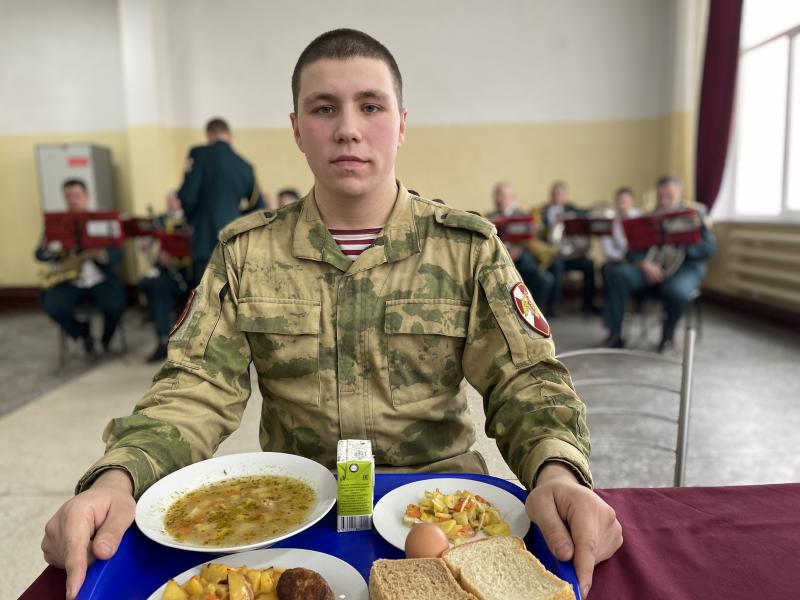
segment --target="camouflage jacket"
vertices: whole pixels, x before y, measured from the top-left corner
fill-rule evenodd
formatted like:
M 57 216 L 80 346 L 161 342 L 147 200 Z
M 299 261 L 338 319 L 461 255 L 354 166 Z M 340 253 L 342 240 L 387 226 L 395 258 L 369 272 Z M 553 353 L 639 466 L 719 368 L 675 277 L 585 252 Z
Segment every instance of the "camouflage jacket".
M 537 333 L 517 313 L 510 291 L 521 280 L 493 226 L 481 217 L 414 196 L 401 186 L 390 219 L 379 237 L 353 263 L 342 253 L 320 217 L 312 191 L 303 201 L 274 211 L 258 211 L 225 227 L 187 315 L 171 337 L 167 360 L 131 416 L 112 420 L 104 434 L 108 451 L 79 482 L 78 491 L 88 487 L 100 471 L 116 465 L 131 473 L 137 497 L 157 479 L 187 464 L 212 456 L 221 441 L 237 428 L 250 393 L 249 363 L 254 363 L 263 400 L 259 442 L 264 450 L 297 453 L 333 468 L 339 438 L 371 439 L 377 465 L 415 470 L 485 471 L 485 463 L 469 451 L 475 437 L 463 387 L 464 377 L 483 396 L 488 436 L 495 438 L 502 455 L 523 483 L 532 488 L 538 469 L 546 459 L 568 462 L 587 486 L 592 484 L 588 466 L 589 442 L 584 405 L 576 395 L 567 371 L 555 358 L 552 340 Z

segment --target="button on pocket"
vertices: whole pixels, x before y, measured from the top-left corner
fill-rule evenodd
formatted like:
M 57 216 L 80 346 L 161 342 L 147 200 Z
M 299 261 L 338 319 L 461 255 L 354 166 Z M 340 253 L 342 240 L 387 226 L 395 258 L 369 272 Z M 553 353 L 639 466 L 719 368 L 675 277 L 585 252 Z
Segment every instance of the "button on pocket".
M 392 401 L 395 406 L 439 396 L 445 393 L 456 393 L 463 376 L 461 360 L 466 339 L 470 305 L 454 300 L 389 300 L 386 304 L 384 332 L 387 336 L 388 375 Z
M 260 378 L 260 383 L 265 392 L 285 401 L 312 406 L 320 406 L 319 346 L 321 306 L 318 302 L 303 300 L 260 298 L 247 298 L 240 301 L 235 324 L 239 330 L 246 332 L 251 347 L 252 357 Z

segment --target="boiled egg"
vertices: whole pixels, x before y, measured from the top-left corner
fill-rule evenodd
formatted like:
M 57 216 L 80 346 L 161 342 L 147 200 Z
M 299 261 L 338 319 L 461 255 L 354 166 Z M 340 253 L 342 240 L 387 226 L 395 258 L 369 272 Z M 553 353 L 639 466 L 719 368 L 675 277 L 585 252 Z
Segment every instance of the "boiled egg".
M 414 526 L 408 534 L 405 541 L 405 553 L 407 558 L 433 558 L 441 556 L 449 547 L 449 542 L 447 537 L 440 527 L 435 524 L 429 523 L 422 523 Z

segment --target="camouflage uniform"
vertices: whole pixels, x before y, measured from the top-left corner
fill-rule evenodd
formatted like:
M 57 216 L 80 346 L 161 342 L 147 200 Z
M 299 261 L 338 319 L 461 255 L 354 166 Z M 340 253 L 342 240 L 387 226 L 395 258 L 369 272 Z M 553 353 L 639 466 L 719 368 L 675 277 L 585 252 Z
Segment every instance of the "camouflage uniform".
M 263 450 L 297 453 L 333 468 L 339 438 L 371 439 L 377 465 L 414 470 L 486 472 L 484 460 L 469 450 L 475 438 L 462 381 L 465 377 L 483 396 L 488 435 L 494 437 L 508 464 L 527 486 L 533 485 L 537 470 L 546 459 L 568 462 L 587 486 L 592 484 L 588 466 L 589 441 L 584 406 L 575 394 L 567 371 L 554 357 L 553 342 L 532 330 L 515 311 L 510 290 L 520 279 L 493 226 L 483 218 L 414 196 L 401 186 L 393 211 L 379 238 L 353 262 L 344 256 L 322 221 L 312 192 L 301 202 L 273 211 L 260 211 L 240 219 L 224 229 L 188 314 L 170 340 L 168 359 L 131 416 L 112 420 L 104 434 L 108 452 L 82 479 L 77 489 L 85 489 L 102 470 L 117 465 L 131 472 L 137 495 L 169 472 L 212 455 L 221 441 L 237 428 L 250 393 L 249 363 L 254 362 L 263 399 L 260 440 Z

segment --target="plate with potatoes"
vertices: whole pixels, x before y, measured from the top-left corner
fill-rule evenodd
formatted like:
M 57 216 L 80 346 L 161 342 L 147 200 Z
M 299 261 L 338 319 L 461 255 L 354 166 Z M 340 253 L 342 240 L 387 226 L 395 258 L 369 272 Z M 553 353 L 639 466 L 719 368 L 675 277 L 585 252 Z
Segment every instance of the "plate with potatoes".
M 198 565 L 172 578 L 152 594 L 147 600 L 369 600 L 369 594 L 366 582 L 356 569 L 346 562 L 329 554 L 304 549 L 272 548 L 233 554 Z

